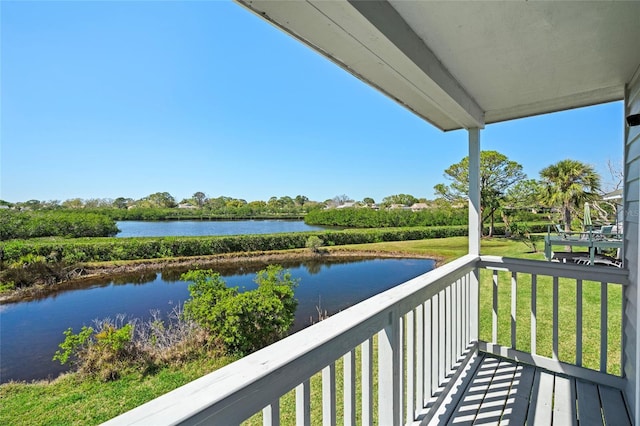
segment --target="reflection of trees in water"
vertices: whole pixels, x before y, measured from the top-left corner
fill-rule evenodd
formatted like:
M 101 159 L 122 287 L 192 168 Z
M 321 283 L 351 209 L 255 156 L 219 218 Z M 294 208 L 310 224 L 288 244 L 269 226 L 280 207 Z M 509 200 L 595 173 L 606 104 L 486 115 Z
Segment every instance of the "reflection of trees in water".
M 168 282 L 172 282 L 179 281 L 182 274 L 193 269 L 211 269 L 223 276 L 253 276 L 259 271 L 270 265 L 275 264 L 281 265 L 284 269 L 292 269 L 304 267 L 311 274 L 316 274 L 320 272 L 323 266 L 329 267 L 331 264 L 340 263 L 349 263 L 364 260 L 359 258 L 337 259 L 326 259 L 314 257 L 309 259 L 297 260 L 269 261 L 259 260 L 261 261 L 241 260 L 237 261 L 232 264 L 226 264 L 222 265 L 217 263 L 194 266 L 188 266 L 168 268 L 164 268 L 161 272 L 162 279 Z
M 117 285 L 133 284 L 137 285 L 144 284 L 155 281 L 157 279 L 158 271 L 142 271 L 139 272 L 128 274 L 114 276 L 110 278 L 112 284 Z
M 162 280 L 170 283 L 179 281 L 182 274 L 192 269 L 211 269 L 223 276 L 235 276 L 252 275 L 272 264 L 279 264 L 285 269 L 291 269 L 303 267 L 312 275 L 316 275 L 322 271 L 322 267 L 330 268 L 332 265 L 339 264 L 357 263 L 366 260 L 378 259 L 374 256 L 356 256 L 340 258 L 325 258 L 321 256 L 316 255 L 302 259 L 275 261 L 238 260 L 232 263 L 226 264 L 215 263 L 175 267 L 165 267 L 157 270 L 135 271 L 113 274 L 107 277 L 91 278 L 69 283 L 60 284 L 25 296 L 21 301 L 34 301 L 56 296 L 69 291 L 84 289 L 104 287 L 111 285 L 125 285 L 130 284 L 141 285 L 156 281 L 159 273 Z
M 307 270 L 309 274 L 314 275 L 318 274 L 321 270 L 323 265 L 325 265 L 325 263 L 319 260 L 307 260 L 309 261 L 302 262 L 302 264 Z

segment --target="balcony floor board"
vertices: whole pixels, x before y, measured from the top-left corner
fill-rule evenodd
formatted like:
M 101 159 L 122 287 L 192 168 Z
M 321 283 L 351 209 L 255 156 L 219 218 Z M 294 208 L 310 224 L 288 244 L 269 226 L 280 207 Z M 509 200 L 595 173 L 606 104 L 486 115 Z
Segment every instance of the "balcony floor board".
M 548 371 L 541 368 L 480 352 L 479 366 L 471 372 L 474 376 L 465 381 L 467 385 L 453 388 L 462 394 L 456 397 L 457 405 L 449 410 L 451 414 L 447 420 L 442 417 L 432 420 L 431 424 L 466 425 L 550 425 L 554 424 L 571 425 L 631 425 L 623 395 L 620 390 Z

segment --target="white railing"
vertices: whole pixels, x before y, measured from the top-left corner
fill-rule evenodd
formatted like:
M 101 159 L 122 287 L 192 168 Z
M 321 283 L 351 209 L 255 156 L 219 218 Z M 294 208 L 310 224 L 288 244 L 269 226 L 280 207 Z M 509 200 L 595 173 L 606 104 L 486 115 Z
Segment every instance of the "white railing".
M 481 256 L 478 266 L 490 272 L 481 274 L 481 302 L 483 307 L 491 307 L 491 322 L 485 333 L 480 334 L 480 350 L 537 365 L 552 371 L 560 372 L 622 389 L 624 385 L 621 373 L 624 364 L 622 347 L 624 298 L 622 288 L 628 281 L 627 272 L 618 268 L 576 265 L 489 256 Z M 609 354 L 617 354 L 617 359 L 609 360 Z M 546 343 L 545 348 L 539 348 L 541 340 Z M 499 342 L 499 335 L 508 337 Z M 585 354 L 590 355 L 590 360 L 585 360 Z M 486 323 L 488 315 L 482 315 Z M 499 328 L 506 331 L 499 334 Z M 561 329 L 565 335 L 560 336 Z
M 610 285 L 619 290 L 627 281 L 627 272 L 613 268 L 592 267 L 486 256 L 467 255 L 354 306 L 319 323 L 113 419 L 106 424 L 209 424 L 234 425 L 248 421 L 252 424 L 277 425 L 281 422 L 308 425 L 322 421 L 323 425 L 346 424 L 382 425 L 425 424 L 447 403 L 447 394 L 478 349 L 620 388 L 624 378 L 607 373 L 608 350 L 614 340 L 608 332 Z M 583 286 L 593 286 L 594 282 L 601 287 L 597 315 L 602 325 L 596 340 L 600 349 L 600 371 L 583 368 L 584 341 L 591 343 L 594 337 L 585 338 L 584 319 L 593 302 L 582 303 L 583 297 L 592 296 L 593 288 L 583 293 Z M 575 318 L 575 360 L 565 359 L 559 330 L 566 308 Z M 551 286 L 551 310 L 541 307 L 543 288 Z M 574 293 L 573 303 L 561 299 L 569 286 Z M 545 334 L 551 334 L 550 357 L 542 347 L 550 339 Z M 478 339 L 479 328 L 488 334 L 484 341 Z M 528 334 L 528 343 L 522 345 L 522 333 Z M 505 296 L 509 300 L 505 311 L 501 307 Z M 501 314 L 506 312 L 507 333 Z M 522 301 L 523 293 L 529 296 L 527 304 Z M 506 343 L 498 340 L 508 335 Z M 521 315 L 524 308 L 531 314 Z M 478 325 L 488 319 L 489 325 Z
M 438 387 L 460 361 L 469 358 L 475 347 L 469 344 L 476 339 L 477 321 L 477 285 L 476 270 L 477 256 L 468 255 L 369 299 L 304 330 L 111 420 L 106 424 L 211 424 L 230 425 L 239 424 L 262 410 L 263 425 L 280 425 L 281 405 L 280 398 L 295 389 L 295 423 L 301 425 L 311 425 L 312 408 L 311 381 L 318 372 L 321 376 L 320 415 L 324 425 L 336 424 L 339 411 L 343 414 L 341 424 L 404 424 L 426 419 L 446 393 Z M 342 357 L 342 399 L 337 394 L 336 368 Z M 356 357 L 361 359 L 358 367 Z

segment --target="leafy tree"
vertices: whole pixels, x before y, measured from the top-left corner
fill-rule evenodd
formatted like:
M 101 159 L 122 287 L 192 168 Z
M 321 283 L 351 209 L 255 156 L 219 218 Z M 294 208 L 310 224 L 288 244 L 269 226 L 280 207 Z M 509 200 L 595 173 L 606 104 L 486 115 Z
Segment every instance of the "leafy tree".
M 600 177 L 593 167 L 587 164 L 574 160 L 566 159 L 547 167 L 540 171 L 540 175 L 542 180 L 542 201 L 549 206 L 555 206 L 561 208 L 565 231 L 571 231 L 572 212 L 578 207 L 582 205 L 586 202 L 595 200 L 600 187 Z
M 282 207 L 282 201 L 273 195 L 267 202 L 267 206 L 269 211 L 274 212 L 279 211 Z
M 303 206 L 309 201 L 309 198 L 305 196 L 301 195 L 297 195 L 295 198 L 296 205 Z
M 233 199 L 226 202 L 225 207 L 230 208 L 239 208 L 244 206 L 247 204 L 246 200 L 240 199 Z
M 534 179 L 526 179 L 517 182 L 511 187 L 510 187 L 506 193 L 506 201 L 510 207 L 521 208 L 531 208 L 539 205 L 541 187 L 540 189 L 540 183 Z
M 375 200 L 373 198 L 369 197 L 365 197 L 362 202 L 367 205 L 370 206 L 374 204 L 375 204 Z
M 418 202 L 417 198 L 409 194 L 394 194 L 396 195 L 391 195 L 383 198 L 382 203 L 383 206 L 389 206 L 395 204 L 399 204 L 407 206 L 410 206 Z
M 195 201 L 198 207 L 202 208 L 204 205 L 207 199 L 206 195 L 202 192 L 195 192 L 192 197 L 194 201 Z
M 165 208 L 173 208 L 177 206 L 176 200 L 172 195 L 167 192 L 158 192 L 149 195 L 142 200 L 145 201 L 152 207 Z
M 232 197 L 221 196 L 220 197 L 214 198 L 209 198 L 205 203 L 206 207 L 214 211 L 218 210 L 219 211 L 223 210 L 226 206 L 227 202 L 232 200 Z
M 486 220 L 490 219 L 489 236 L 493 235 L 494 221 L 494 215 L 497 209 L 502 205 L 506 191 L 517 182 L 526 178 L 521 165 L 514 161 L 509 160 L 506 156 L 496 151 L 482 151 L 480 157 L 480 189 L 481 223 L 484 224 Z M 467 156 L 458 163 L 452 165 L 445 170 L 445 177 L 451 181 L 450 185 L 438 184 L 433 189 L 440 195 L 450 201 L 460 201 L 468 197 L 469 175 L 469 157 Z
M 284 208 L 291 208 L 295 207 L 295 201 L 289 196 L 282 196 L 284 197 L 280 197 L 280 203 L 283 209 Z
M 113 201 L 112 206 L 118 209 L 127 209 L 129 206 L 134 204 L 134 200 L 130 198 L 118 197 Z
M 72 209 L 75 208 L 81 208 L 85 205 L 84 204 L 83 200 L 79 198 L 72 198 L 74 199 L 69 199 L 64 201 L 62 204 L 63 207 Z
M 256 201 L 252 201 L 248 203 L 248 205 L 253 211 L 257 213 L 262 212 L 267 209 L 267 204 L 265 201 L 257 200 Z

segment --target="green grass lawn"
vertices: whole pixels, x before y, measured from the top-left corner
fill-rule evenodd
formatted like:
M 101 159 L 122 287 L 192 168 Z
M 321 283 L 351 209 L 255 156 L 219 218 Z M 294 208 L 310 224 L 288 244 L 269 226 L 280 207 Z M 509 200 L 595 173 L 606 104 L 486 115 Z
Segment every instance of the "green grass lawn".
M 67 374 L 51 382 L 0 384 L 0 424 L 23 425 L 30 424 L 98 424 L 233 361 L 231 358 L 194 361 L 149 375 L 129 374 L 117 381 L 105 383 L 94 380 L 83 380 L 74 374 Z M 447 262 L 467 253 L 467 237 L 383 243 L 335 247 L 330 250 L 366 250 L 432 256 Z M 600 283 L 584 282 L 584 364 L 591 368 L 599 369 L 600 297 Z M 575 282 L 560 280 L 560 360 L 575 361 Z M 620 286 L 609 285 L 609 319 L 608 372 L 619 375 L 621 307 Z M 551 355 L 551 280 L 538 278 L 538 354 Z M 525 351 L 529 349 L 530 303 L 530 277 L 523 274 L 518 278 L 518 317 L 517 348 Z M 531 253 L 525 244 L 502 238 L 482 239 L 482 253 L 486 254 L 543 260 L 543 253 Z M 491 277 L 489 271 L 481 271 L 480 336 L 482 340 L 491 340 Z M 499 293 L 499 343 L 509 345 L 510 283 L 510 274 L 500 278 Z M 295 416 L 293 391 L 281 400 L 281 416 L 285 424 L 292 423 Z M 314 415 L 321 413 L 321 405 L 317 402 L 321 393 L 321 381 L 318 375 L 311 380 L 312 411 Z M 340 360 L 336 365 L 337 395 L 342 395 L 342 364 Z M 260 424 L 260 415 L 250 419 L 249 424 Z M 342 406 L 338 404 L 338 419 L 342 416 Z

